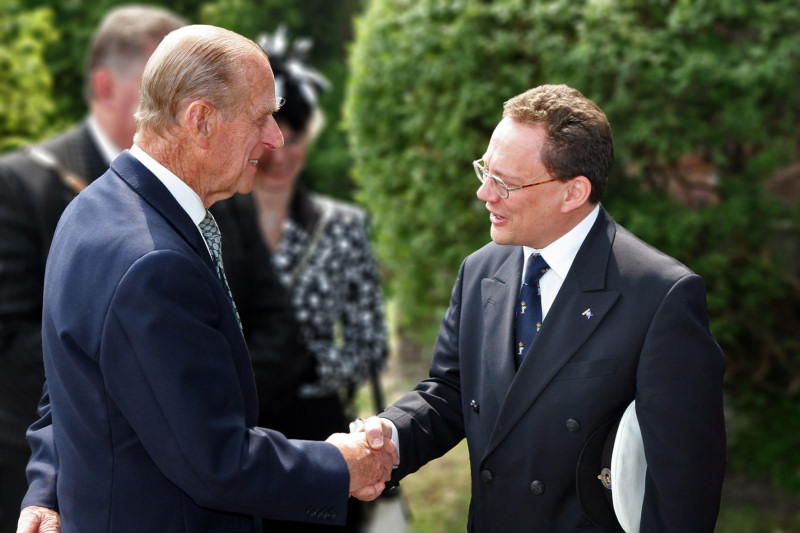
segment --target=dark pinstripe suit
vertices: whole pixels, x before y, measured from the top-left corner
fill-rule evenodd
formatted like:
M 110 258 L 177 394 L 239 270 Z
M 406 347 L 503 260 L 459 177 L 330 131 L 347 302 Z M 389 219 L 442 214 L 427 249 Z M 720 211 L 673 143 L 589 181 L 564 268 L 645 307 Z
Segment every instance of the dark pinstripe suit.
M 21 501 L 27 487 L 24 474 L 29 452 L 24 436 L 26 428 L 37 418 L 36 405 L 41 395 L 43 379 L 41 337 L 42 290 L 45 262 L 54 230 L 63 210 L 76 194 L 60 178 L 58 172 L 34 160 L 26 150 L 20 150 L 0 158 L 0 533 L 15 530 Z M 108 168 L 90 133 L 87 122 L 40 145 L 56 157 L 63 167 L 91 182 Z

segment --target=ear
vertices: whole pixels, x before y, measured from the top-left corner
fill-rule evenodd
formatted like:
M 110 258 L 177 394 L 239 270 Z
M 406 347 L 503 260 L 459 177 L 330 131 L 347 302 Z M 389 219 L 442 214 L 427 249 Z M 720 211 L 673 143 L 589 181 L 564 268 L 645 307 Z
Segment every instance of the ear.
M 565 194 L 564 200 L 562 204 L 562 212 L 567 213 L 571 212 L 587 204 L 592 190 L 591 182 L 584 176 L 578 176 L 566 181 Z
M 109 101 L 112 98 L 114 90 L 114 76 L 110 69 L 99 69 L 92 72 L 90 80 L 92 91 L 93 99 L 103 105 Z
M 219 119 L 219 113 L 212 104 L 203 100 L 198 100 L 191 103 L 186 109 L 184 113 L 184 126 L 190 138 L 201 148 L 206 149 L 210 146 L 212 138 L 217 130 L 217 122 Z

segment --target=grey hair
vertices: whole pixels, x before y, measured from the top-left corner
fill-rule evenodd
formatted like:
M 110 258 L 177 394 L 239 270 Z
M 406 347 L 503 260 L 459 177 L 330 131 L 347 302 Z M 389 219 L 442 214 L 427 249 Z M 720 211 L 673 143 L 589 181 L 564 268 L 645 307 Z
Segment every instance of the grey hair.
M 179 123 L 179 116 L 182 109 L 191 102 L 200 99 L 208 101 L 228 120 L 247 101 L 242 96 L 242 80 L 245 70 L 243 59 L 255 53 L 265 55 L 259 46 L 252 41 L 238 34 L 218 27 L 202 25 L 193 25 L 174 31 L 163 40 L 146 65 L 140 90 L 140 102 L 136 115 L 137 132 L 147 128 L 160 133 Z

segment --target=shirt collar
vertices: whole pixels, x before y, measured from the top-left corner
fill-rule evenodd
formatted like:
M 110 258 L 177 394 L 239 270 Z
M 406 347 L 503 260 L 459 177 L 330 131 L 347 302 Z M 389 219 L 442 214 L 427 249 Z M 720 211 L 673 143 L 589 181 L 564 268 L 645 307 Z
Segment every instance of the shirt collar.
M 137 159 L 161 181 L 180 205 L 189 215 L 197 226 L 205 218 L 206 210 L 203 205 L 202 201 L 195 191 L 179 178 L 149 155 L 143 150 L 135 144 L 130 148 L 130 153 Z
M 579 249 L 591 229 L 599 214 L 599 204 L 597 204 L 591 212 L 567 233 L 543 249 L 536 249 L 524 246 L 524 266 L 532 253 L 540 253 L 548 265 L 561 279 L 565 279 Z
M 88 119 L 88 125 L 90 133 L 107 165 L 108 165 L 122 152 L 121 148 L 117 147 L 100 127 L 94 117 L 91 114 Z

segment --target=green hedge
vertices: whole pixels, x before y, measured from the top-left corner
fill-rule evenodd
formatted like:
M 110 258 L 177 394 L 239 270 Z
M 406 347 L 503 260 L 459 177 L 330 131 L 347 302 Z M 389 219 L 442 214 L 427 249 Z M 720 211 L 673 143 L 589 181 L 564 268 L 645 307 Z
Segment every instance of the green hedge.
M 57 39 L 58 34 L 53 25 L 53 14 L 49 8 L 41 8 L 30 11 L 23 11 L 16 0 L 0 0 L 0 81 L 0 153 L 19 147 L 31 138 L 40 137 L 48 133 L 48 116 L 54 107 L 50 99 L 52 80 L 44 57 L 46 46 Z
M 782 454 L 800 433 L 797 404 L 800 381 L 800 279 L 790 243 L 800 237 L 797 203 L 784 203 L 766 193 L 764 183 L 777 170 L 791 164 L 799 144 L 800 82 L 800 6 L 794 1 L 731 2 L 671 1 L 573 1 L 373 0 L 357 24 L 345 110 L 358 197 L 373 212 L 375 245 L 384 270 L 389 293 L 399 305 L 401 329 L 427 346 L 433 340 L 461 259 L 488 241 L 489 221 L 483 205 L 474 197 L 478 184 L 470 163 L 482 155 L 505 100 L 535 85 L 566 82 L 597 102 L 609 117 L 615 135 L 616 159 L 604 204 L 618 221 L 650 243 L 685 262 L 707 280 L 712 328 L 729 361 L 726 385 L 729 392 L 732 465 L 766 474 L 787 487 L 800 489 L 800 468 L 795 454 Z M 719 176 L 719 203 L 689 211 L 667 194 L 669 179 L 684 156 L 701 156 Z M 788 431 L 763 433 L 780 419 Z M 763 405 L 784 405 L 774 417 Z M 776 445 L 758 446 L 765 436 Z

